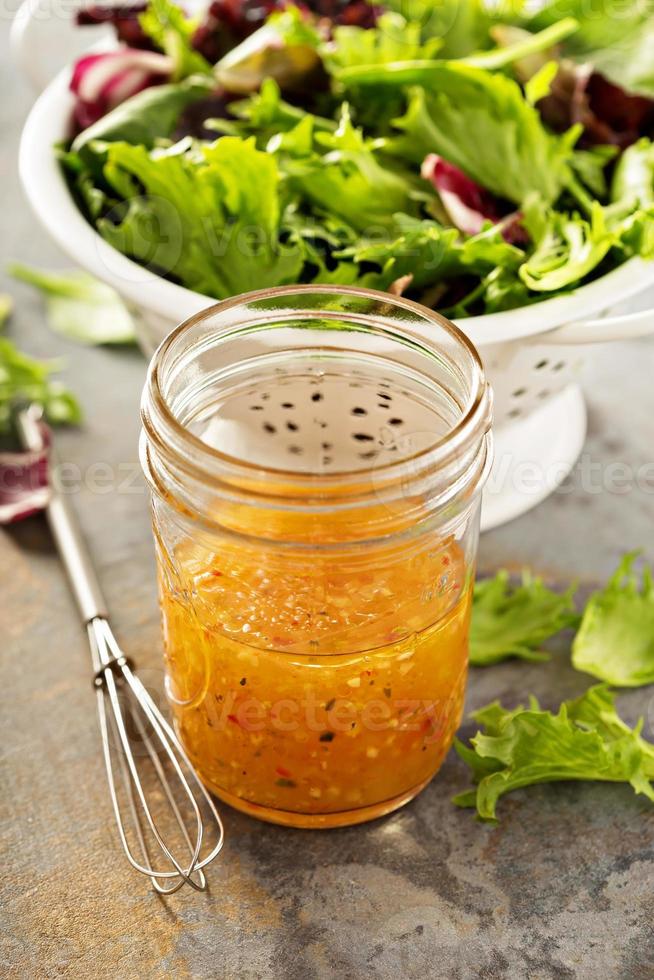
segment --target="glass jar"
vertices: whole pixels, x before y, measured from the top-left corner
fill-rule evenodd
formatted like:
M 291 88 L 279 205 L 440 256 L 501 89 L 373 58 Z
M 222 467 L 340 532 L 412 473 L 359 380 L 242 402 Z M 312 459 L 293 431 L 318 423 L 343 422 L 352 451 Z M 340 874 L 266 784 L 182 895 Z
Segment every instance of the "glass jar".
M 429 782 L 443 762 L 461 718 L 467 671 L 467 642 L 479 524 L 480 492 L 489 469 L 491 400 L 478 354 L 465 336 L 442 316 L 401 298 L 362 289 L 292 286 L 252 293 L 213 306 L 175 329 L 154 355 L 143 399 L 141 457 L 152 495 L 168 694 L 181 740 L 205 785 L 227 803 L 258 818 L 299 827 L 334 827 L 370 820 L 405 804 Z

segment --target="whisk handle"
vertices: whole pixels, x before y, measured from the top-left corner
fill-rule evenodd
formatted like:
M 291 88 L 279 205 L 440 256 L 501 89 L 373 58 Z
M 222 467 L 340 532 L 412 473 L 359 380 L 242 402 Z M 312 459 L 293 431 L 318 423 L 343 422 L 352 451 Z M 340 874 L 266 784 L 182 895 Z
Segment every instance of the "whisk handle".
M 50 496 L 46 511 L 47 520 L 58 551 L 67 573 L 72 591 L 84 625 L 96 618 L 106 618 L 108 614 L 105 601 L 89 552 L 76 516 L 67 499 L 59 492 L 54 484 L 50 483 Z M 23 447 L 33 453 L 43 450 L 43 438 L 40 423 L 40 409 L 36 406 L 30 406 L 16 415 L 16 428 Z M 51 472 L 54 456 L 51 452 Z

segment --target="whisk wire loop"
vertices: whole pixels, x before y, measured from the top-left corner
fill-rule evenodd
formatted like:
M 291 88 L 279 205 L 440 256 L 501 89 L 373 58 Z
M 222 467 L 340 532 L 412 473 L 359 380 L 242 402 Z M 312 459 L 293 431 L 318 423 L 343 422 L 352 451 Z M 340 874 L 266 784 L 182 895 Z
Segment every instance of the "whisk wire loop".
M 199 779 L 175 732 L 157 706 L 114 637 L 109 624 L 105 600 L 81 531 L 69 502 L 51 482 L 46 510 L 46 516 L 88 636 L 93 667 L 102 747 L 111 800 L 120 841 L 129 862 L 134 869 L 149 877 L 156 892 L 162 895 L 171 895 L 185 884 L 198 891 L 204 890 L 207 884 L 203 869 L 220 853 L 224 840 L 224 827 L 212 798 Z M 153 816 L 132 746 L 128 726 L 139 740 L 149 763 L 149 772 L 167 802 L 177 828 L 177 836 L 190 854 L 187 860 L 178 859 L 166 842 Z M 15 418 L 16 430 L 23 447 L 33 452 L 42 452 L 47 443 L 41 410 L 36 404 L 19 409 Z M 208 854 L 201 858 L 206 826 L 197 799 L 204 803 L 216 828 L 216 842 Z M 170 868 L 155 868 L 147 842 L 151 836 Z M 141 861 L 134 855 L 124 817 L 125 806 L 142 856 Z M 183 808 L 189 812 L 190 832 L 183 814 Z M 56 462 L 50 448 L 50 469 Z M 122 794 L 118 789 L 119 777 L 122 784 Z
M 98 706 L 103 747 L 112 803 L 122 846 L 132 867 L 149 877 L 156 891 L 163 895 L 171 895 L 186 883 L 196 890 L 205 890 L 206 882 L 202 869 L 218 855 L 223 843 L 223 829 L 220 817 L 209 795 L 198 779 L 174 731 L 161 713 L 148 691 L 131 668 L 115 639 L 106 620 L 97 617 L 89 625 L 89 634 L 100 666 L 98 672 L 103 682 L 98 692 Z M 130 721 L 142 744 L 190 854 L 189 864 L 180 862 L 168 847 L 153 817 L 134 756 L 125 721 Z M 123 813 L 116 789 L 116 772 L 112 759 L 111 736 L 121 750 L 117 753 L 122 781 L 134 831 L 143 857 L 142 863 L 134 856 L 125 827 Z M 147 721 L 178 781 L 191 813 L 195 839 L 193 843 L 165 770 L 142 718 Z M 208 806 L 218 827 L 218 838 L 211 852 L 200 861 L 204 833 L 202 815 L 180 760 Z M 143 820 L 173 870 L 160 870 L 153 867 L 142 826 Z M 174 884 L 164 886 L 159 882 L 172 879 Z M 121 703 L 121 693 L 125 694 L 125 707 Z M 111 711 L 107 716 L 107 700 Z

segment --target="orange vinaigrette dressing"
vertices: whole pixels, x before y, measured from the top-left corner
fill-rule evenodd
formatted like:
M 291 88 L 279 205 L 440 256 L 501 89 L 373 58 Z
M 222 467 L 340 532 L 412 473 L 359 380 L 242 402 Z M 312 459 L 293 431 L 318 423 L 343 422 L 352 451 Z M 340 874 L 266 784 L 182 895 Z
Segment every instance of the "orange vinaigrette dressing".
M 292 562 L 272 549 L 225 544 L 214 554 L 187 540 L 179 546 L 173 562 L 185 586 L 172 588 L 165 574 L 159 576 L 168 687 L 177 729 L 201 778 L 214 793 L 235 807 L 264 819 L 296 826 L 330 827 L 367 820 L 392 810 L 417 793 L 437 772 L 450 746 L 462 713 L 466 678 L 471 574 L 467 573 L 457 544 L 433 540 L 378 549 L 364 561 L 314 554 Z
M 463 336 L 435 314 L 382 294 L 294 291 L 291 287 L 210 310 L 177 329 L 155 357 L 144 402 L 144 467 L 151 486 L 168 691 L 177 730 L 201 779 L 219 798 L 256 817 L 297 827 L 333 827 L 361 822 L 389 812 L 411 799 L 438 772 L 462 715 L 480 494 L 489 455 L 490 401 L 479 362 Z

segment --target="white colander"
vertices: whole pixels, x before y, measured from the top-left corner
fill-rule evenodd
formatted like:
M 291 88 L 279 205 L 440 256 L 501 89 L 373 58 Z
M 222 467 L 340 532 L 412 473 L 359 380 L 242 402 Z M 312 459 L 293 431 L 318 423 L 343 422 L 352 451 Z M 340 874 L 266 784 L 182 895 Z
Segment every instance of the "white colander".
M 581 450 L 586 430 L 585 404 L 578 383 L 580 368 L 590 355 L 592 344 L 632 339 L 654 333 L 654 309 L 633 312 L 634 296 L 654 286 L 654 263 L 635 259 L 571 294 L 520 309 L 457 321 L 481 352 L 495 395 L 495 464 L 485 492 L 482 520 L 483 529 L 495 527 L 525 512 L 546 497 L 571 470 Z M 81 266 L 116 289 L 136 312 L 141 347 L 149 355 L 172 327 L 210 305 L 211 300 L 150 273 L 107 245 L 84 219 L 71 196 L 51 148 L 66 137 L 73 101 L 68 88 L 71 69 L 64 69 L 46 86 L 29 114 L 21 142 L 19 168 L 25 192 L 35 212 L 53 239 Z M 50 9 L 59 0 L 27 0 L 16 17 L 12 38 L 18 61 L 37 87 L 42 87 L 44 66 L 51 66 L 54 48 L 59 59 L 77 54 L 82 39 L 101 37 L 102 29 L 89 35 L 73 29 L 70 5 L 63 12 Z M 115 46 L 113 41 L 101 41 L 102 48 Z M 647 305 L 654 307 L 654 290 Z

